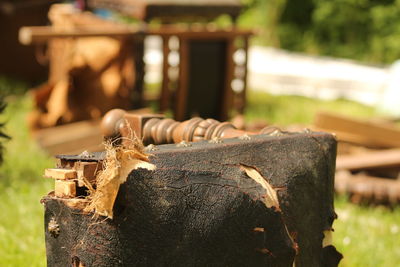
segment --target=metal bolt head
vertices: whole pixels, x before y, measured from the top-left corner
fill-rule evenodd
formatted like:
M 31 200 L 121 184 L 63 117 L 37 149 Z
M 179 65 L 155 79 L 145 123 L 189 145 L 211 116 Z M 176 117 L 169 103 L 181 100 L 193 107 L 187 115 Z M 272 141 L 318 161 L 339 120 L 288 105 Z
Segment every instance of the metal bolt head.
M 247 134 L 245 134 L 239 137 L 237 137 L 241 140 L 251 140 L 251 137 Z
M 278 130 L 275 130 L 268 135 L 273 136 L 277 136 L 278 137 L 283 135 L 282 131 L 280 129 L 276 129 Z
M 279 136 L 283 135 L 281 130 L 277 127 L 273 126 L 269 126 L 264 128 L 260 131 L 261 134 L 265 134 L 271 136 Z
M 60 231 L 59 225 L 55 219 L 56 218 L 51 218 L 51 219 L 48 224 L 48 230 L 51 235 L 55 238 L 59 237 Z
M 80 154 L 79 153 L 79 157 L 87 159 L 95 157 L 93 156 L 95 155 L 91 153 L 86 150 L 84 151 Z
M 182 141 L 175 146 L 180 147 L 188 147 L 193 146 L 191 144 L 185 141 Z
M 159 149 L 153 144 L 149 144 L 149 145 L 145 147 L 145 151 L 148 152 L 155 151 Z
M 209 143 L 214 144 L 219 144 L 223 142 L 221 138 L 217 137 L 213 137 L 212 139 L 208 141 Z

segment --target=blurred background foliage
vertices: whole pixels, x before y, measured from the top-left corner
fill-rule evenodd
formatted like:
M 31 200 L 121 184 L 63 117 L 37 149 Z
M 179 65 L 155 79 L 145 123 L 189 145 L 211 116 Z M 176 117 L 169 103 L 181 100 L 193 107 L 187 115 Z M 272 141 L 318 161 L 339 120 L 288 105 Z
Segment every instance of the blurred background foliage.
M 246 6 L 246 10 L 238 22 L 243 26 L 257 26 L 260 30 L 260 35 L 258 43 L 279 48 L 311 54 L 353 59 L 362 61 L 367 63 L 382 64 L 392 63 L 400 57 L 400 49 L 398 45 L 400 41 L 400 0 L 288 0 L 242 0 Z

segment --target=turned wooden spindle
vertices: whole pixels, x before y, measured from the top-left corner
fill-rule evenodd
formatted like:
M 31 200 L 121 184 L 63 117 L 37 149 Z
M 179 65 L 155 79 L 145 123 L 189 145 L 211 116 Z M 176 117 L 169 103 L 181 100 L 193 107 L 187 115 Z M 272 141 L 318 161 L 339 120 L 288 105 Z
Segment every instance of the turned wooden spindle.
M 120 109 L 115 109 L 108 112 L 104 117 L 102 121 L 101 128 L 105 138 L 132 137 L 133 132 L 137 137 L 142 139 L 144 144 L 158 144 L 179 143 L 183 141 L 188 142 L 194 142 L 204 140 L 209 140 L 223 138 L 230 138 L 239 137 L 245 135 L 253 135 L 258 133 L 250 132 L 239 130 L 229 122 L 222 122 L 212 119 L 204 119 L 196 117 L 182 122 L 178 122 L 172 119 L 164 118 L 159 115 L 150 115 L 130 114 Z

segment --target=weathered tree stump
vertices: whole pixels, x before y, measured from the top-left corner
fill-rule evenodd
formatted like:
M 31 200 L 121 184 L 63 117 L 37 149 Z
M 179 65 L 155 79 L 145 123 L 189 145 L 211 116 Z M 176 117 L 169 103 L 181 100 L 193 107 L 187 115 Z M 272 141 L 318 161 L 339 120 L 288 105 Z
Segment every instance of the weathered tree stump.
M 332 229 L 332 223 L 336 216 L 333 205 L 334 178 L 336 149 L 336 141 L 329 133 L 308 133 L 259 135 L 243 138 L 234 138 L 216 142 L 203 141 L 184 145 L 161 145 L 152 148 L 151 162 L 157 167 L 153 171 L 142 169 L 132 171 L 125 183 L 121 185 L 115 205 L 113 220 L 85 213 L 78 207 L 72 208 L 70 204 L 75 199 L 63 199 L 50 194 L 43 198 L 45 209 L 45 231 L 48 266 L 174 266 L 293 266 L 294 261 L 296 266 L 336 266 L 341 256 L 324 236 L 324 232 L 328 236 Z M 64 162 L 89 160 L 77 157 L 62 157 Z M 91 158 L 93 162 L 99 159 Z

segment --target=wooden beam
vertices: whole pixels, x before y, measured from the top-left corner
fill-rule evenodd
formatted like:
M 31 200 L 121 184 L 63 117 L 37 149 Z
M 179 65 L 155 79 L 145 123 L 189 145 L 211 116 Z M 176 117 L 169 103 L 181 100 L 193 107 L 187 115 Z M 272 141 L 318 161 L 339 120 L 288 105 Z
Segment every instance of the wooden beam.
M 222 40 L 229 38 L 234 38 L 240 36 L 244 36 L 248 37 L 254 34 L 254 31 L 250 30 L 243 30 L 235 28 L 230 28 L 222 30 L 220 29 L 213 31 L 207 30 L 207 27 L 196 29 L 187 27 L 175 26 L 163 26 L 156 28 L 149 28 L 146 30 L 146 34 L 150 35 L 171 36 L 175 35 L 179 37 L 185 38 L 206 40 L 209 39 L 215 40 L 219 38 Z
M 318 113 L 314 122 L 314 129 L 328 132 L 335 133 L 339 141 L 343 141 L 358 144 L 369 147 L 374 147 L 389 148 L 400 147 L 400 129 L 392 125 L 388 124 L 365 121 L 334 114 L 326 113 Z
M 32 26 L 30 27 L 22 27 L 19 32 L 19 40 L 22 44 L 26 45 L 30 45 L 36 43 L 45 43 L 51 39 L 56 38 L 71 38 L 94 37 L 99 37 L 104 36 L 116 38 L 120 38 L 132 36 L 138 33 L 138 29 L 134 28 L 122 27 L 105 28 L 101 26 L 100 27 L 92 26 L 88 27 L 76 28 L 68 30 L 64 29 L 62 30 L 54 28 L 50 26 Z
M 335 179 L 335 191 L 339 194 L 351 194 L 351 202 L 359 203 L 363 201 L 372 201 L 378 203 L 386 203 L 388 202 L 394 204 L 400 202 L 400 181 L 398 180 L 372 176 L 364 175 L 362 174 L 352 175 L 346 172 L 337 172 Z
M 79 154 L 86 150 L 87 152 L 104 151 L 103 138 L 100 127 L 100 121 L 96 120 L 86 120 L 48 128 L 40 129 L 33 132 L 33 136 L 42 148 L 52 155 L 61 154 Z M 151 113 L 151 110 L 147 108 L 142 108 L 144 109 L 130 110 L 129 113 L 134 114 L 145 114 Z
M 368 152 L 360 154 L 348 155 L 338 155 L 336 163 L 336 170 L 357 170 L 366 169 L 381 168 L 396 167 L 400 167 L 400 149 L 390 149 L 386 150 L 372 152 Z
M 55 196 L 58 197 L 64 198 L 65 197 L 75 197 L 76 195 L 76 185 L 75 181 L 71 181 L 55 180 Z
M 51 178 L 61 180 L 76 179 L 77 177 L 77 173 L 75 170 L 65 169 L 45 169 L 45 173 L 44 176 L 48 178 Z
M 38 26 L 22 27 L 19 32 L 19 41 L 25 45 L 30 45 L 36 43 L 45 43 L 51 39 L 58 38 L 72 38 L 97 37 L 128 38 L 143 34 L 148 35 L 170 36 L 177 35 L 184 37 L 194 39 L 211 39 L 222 38 L 220 39 L 233 38 L 236 36 L 252 36 L 254 31 L 233 29 L 210 31 L 205 28 L 198 30 L 192 30 L 186 27 L 170 26 L 166 26 L 155 28 L 148 28 L 144 30 L 138 27 L 120 25 L 110 26 L 112 25 L 104 26 L 88 25 L 90 26 L 82 26 L 71 29 L 59 29 L 49 26 Z
M 84 186 L 86 182 L 87 183 L 94 185 L 96 181 L 96 176 L 98 171 L 102 170 L 102 164 L 101 164 L 97 162 L 86 162 L 76 161 L 74 165 L 74 169 L 75 169 L 77 173 L 78 183 L 79 186 Z
M 104 149 L 104 146 L 102 145 L 103 139 L 100 129 L 99 121 L 82 121 L 79 122 L 38 130 L 34 132 L 34 136 L 41 147 L 53 155 L 58 154 L 71 154 L 80 153 L 85 150 L 88 150 L 89 152 L 100 151 Z

